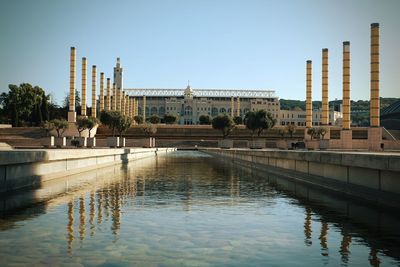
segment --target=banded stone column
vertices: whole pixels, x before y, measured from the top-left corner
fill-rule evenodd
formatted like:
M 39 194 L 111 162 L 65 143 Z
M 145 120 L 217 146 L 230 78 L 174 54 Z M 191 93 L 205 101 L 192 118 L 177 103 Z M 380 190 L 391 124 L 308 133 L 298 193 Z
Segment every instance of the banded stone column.
M 371 23 L 371 53 L 370 57 L 371 62 L 370 77 L 370 124 L 371 127 L 380 127 L 380 110 L 379 87 L 379 63 L 380 65 L 379 59 L 380 55 L 379 50 L 379 23 Z
M 81 114 L 82 116 L 86 116 L 86 102 L 87 104 L 86 98 L 86 94 L 87 76 L 87 62 L 86 57 L 83 57 L 82 60 L 82 88 L 81 95 L 82 99 L 81 104 Z
M 306 65 L 306 128 L 311 128 L 312 126 L 312 62 L 311 60 L 307 60 Z
M 232 95 L 231 100 L 231 113 L 230 115 L 233 119 L 234 115 L 234 98 Z
M 116 87 L 116 83 L 115 85 L 116 97 L 116 110 L 120 112 L 121 112 L 121 91 Z
M 130 117 L 130 104 L 129 100 L 130 100 L 128 95 L 126 93 L 125 98 L 125 115 L 129 117 Z
M 123 92 L 119 90 L 120 94 L 120 100 L 121 102 L 120 107 L 120 111 L 122 115 L 125 115 L 125 92 Z
M 107 90 L 105 110 L 108 111 L 112 110 L 111 109 L 111 83 L 110 78 L 107 78 Z
M 133 120 L 134 116 L 134 98 L 129 97 L 130 105 L 130 116 Z
M 349 130 L 350 128 L 350 43 L 349 41 L 345 41 L 344 43 L 343 41 L 343 124 L 342 128 L 345 130 Z
M 75 47 L 71 47 L 70 50 L 70 86 L 69 99 L 69 103 L 68 122 L 72 123 L 76 122 L 75 101 L 75 96 L 76 86 L 75 82 L 76 72 L 76 52 Z
M 110 108 L 114 111 L 116 111 L 117 99 L 117 92 L 115 83 L 113 83 L 112 90 L 113 91 L 112 94 L 112 108 Z
M 329 116 L 328 95 L 328 50 L 329 49 L 326 48 L 322 49 L 322 111 L 321 124 L 324 125 L 329 125 Z
M 102 71 L 100 74 L 100 90 L 99 109 L 100 112 L 104 110 L 104 74 Z
M 96 69 L 96 65 L 93 65 L 92 68 L 92 99 L 91 116 L 94 118 L 96 118 L 96 105 L 97 107 L 96 98 L 96 76 L 97 72 Z

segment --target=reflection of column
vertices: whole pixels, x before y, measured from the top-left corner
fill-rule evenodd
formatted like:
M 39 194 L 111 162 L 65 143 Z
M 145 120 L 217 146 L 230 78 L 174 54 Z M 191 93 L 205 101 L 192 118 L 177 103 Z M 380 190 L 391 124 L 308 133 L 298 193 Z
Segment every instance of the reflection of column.
M 86 57 L 83 57 L 82 60 L 82 74 L 81 79 L 82 77 L 82 82 L 81 103 L 81 114 L 82 116 L 86 116 L 86 92 L 87 76 L 86 78 L 87 72 L 87 62 Z
M 113 234 L 113 235 L 117 235 L 120 228 L 120 216 L 121 218 L 120 209 L 120 190 L 119 185 L 118 185 L 110 191 L 111 193 L 112 214 L 112 219 L 111 217 L 112 223 L 111 229 Z
M 110 111 L 111 105 L 111 91 L 110 78 L 107 78 L 107 91 L 106 102 L 105 109 L 106 111 Z
M 67 234 L 68 252 L 71 253 L 72 251 L 72 245 L 74 238 L 74 227 L 73 229 L 74 221 L 74 201 L 72 200 L 68 202 L 68 217 L 67 230 Z
M 341 255 L 341 259 L 343 264 L 346 266 L 349 260 L 349 253 L 350 255 L 349 247 L 351 243 L 352 239 L 351 236 L 349 236 L 347 232 L 343 231 L 342 232 L 342 239 L 340 249 L 339 251 Z
M 329 123 L 329 116 L 328 111 L 329 113 L 328 100 L 328 50 L 329 49 L 326 48 L 322 49 L 322 111 L 321 124 L 324 125 L 328 125 Z
M 100 90 L 99 109 L 100 112 L 104 110 L 104 74 L 102 71 L 100 74 Z
M 368 259 L 369 261 L 371 266 L 375 267 L 379 267 L 381 262 L 377 254 L 377 252 L 375 248 L 371 248 L 370 251 L 369 257 Z
M 85 236 L 85 229 L 86 225 L 85 220 L 86 220 L 85 207 L 84 197 L 82 195 L 79 199 L 80 204 L 79 207 L 79 213 L 80 217 L 79 230 L 80 240 L 83 241 Z
M 89 204 L 90 208 L 90 215 L 89 220 L 91 232 L 90 235 L 93 236 L 94 234 L 95 228 L 94 224 L 95 210 L 95 195 L 92 191 L 92 193 L 90 193 L 90 200 Z
M 307 207 L 306 210 L 306 214 L 304 226 L 305 242 L 306 245 L 309 246 L 312 244 L 311 237 L 312 232 L 311 225 L 312 214 L 311 209 Z
M 346 41 L 347 42 L 343 42 L 343 129 L 345 130 L 349 130 L 350 128 L 350 42 Z
M 106 189 L 103 193 L 104 193 L 104 201 L 105 199 L 104 204 L 105 214 L 108 219 L 109 215 L 109 190 Z
M 307 60 L 306 65 L 306 126 L 307 128 L 311 128 L 312 126 L 312 62 L 311 60 Z
M 327 238 L 329 227 L 327 223 L 325 222 L 321 222 L 321 229 L 320 236 L 319 236 L 321 248 L 323 252 L 322 254 L 323 256 L 327 256 L 329 255 L 328 250 L 327 242 Z
M 92 99 L 91 116 L 95 118 L 96 118 L 96 65 L 93 65 L 92 68 Z
M 370 69 L 370 104 L 370 127 L 380 127 L 380 113 L 379 115 L 380 110 L 379 87 L 379 23 L 371 23 L 371 42 Z
M 100 189 L 97 193 L 97 224 L 101 224 L 102 222 L 102 201 L 103 199 L 102 192 Z

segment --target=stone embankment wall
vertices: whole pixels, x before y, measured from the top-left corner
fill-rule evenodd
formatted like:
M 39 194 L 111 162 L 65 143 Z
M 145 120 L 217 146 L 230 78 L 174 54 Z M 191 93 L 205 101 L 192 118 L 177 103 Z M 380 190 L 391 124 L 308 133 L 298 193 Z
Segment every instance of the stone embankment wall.
M 268 150 L 232 149 L 220 149 L 202 148 L 201 151 L 245 166 L 258 169 L 281 176 L 321 187 L 341 193 L 353 196 L 381 205 L 392 207 L 400 208 L 400 154 L 391 153 L 379 153 L 347 152 L 317 151 L 290 151 Z
M 42 182 L 75 174 L 111 165 L 124 163 L 133 160 L 154 156 L 161 153 L 165 153 L 176 150 L 175 148 L 148 148 L 150 149 L 141 148 L 131 149 L 118 148 L 114 149 L 68 149 L 16 150 L 0 151 L 0 192 L 5 192 L 31 186 L 39 186 Z

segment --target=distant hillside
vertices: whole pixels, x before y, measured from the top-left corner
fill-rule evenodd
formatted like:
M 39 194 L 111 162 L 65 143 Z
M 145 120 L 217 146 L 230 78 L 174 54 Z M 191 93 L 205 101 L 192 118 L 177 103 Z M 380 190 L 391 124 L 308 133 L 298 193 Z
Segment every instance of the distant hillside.
M 361 126 L 369 126 L 369 110 L 370 106 L 369 104 L 369 100 L 359 100 L 357 101 L 351 101 L 351 117 L 352 123 Z M 305 110 L 305 101 L 296 100 L 280 99 L 280 105 L 282 110 L 291 110 L 298 109 Z M 381 98 L 381 110 L 387 107 L 400 99 L 400 98 Z M 338 111 L 341 104 L 343 100 L 336 100 L 332 101 L 329 101 L 329 106 L 335 108 L 333 109 Z M 313 101 L 313 109 L 320 109 L 322 105 L 322 101 Z

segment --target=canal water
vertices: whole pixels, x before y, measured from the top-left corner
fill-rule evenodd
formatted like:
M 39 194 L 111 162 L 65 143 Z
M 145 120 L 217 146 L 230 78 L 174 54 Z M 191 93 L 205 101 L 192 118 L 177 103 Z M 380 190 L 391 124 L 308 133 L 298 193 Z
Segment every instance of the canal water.
M 400 241 L 399 220 L 394 215 L 359 202 L 287 180 L 234 165 L 198 152 L 175 152 L 165 155 L 130 163 L 126 166 L 114 166 L 60 181 L 42 184 L 40 189 L 21 192 L 18 196 L 2 197 L 3 208 L 0 220 L 0 266 L 400 266 Z M 13 206 L 17 207 L 19 202 L 29 206 L 13 210 L 9 208 Z

